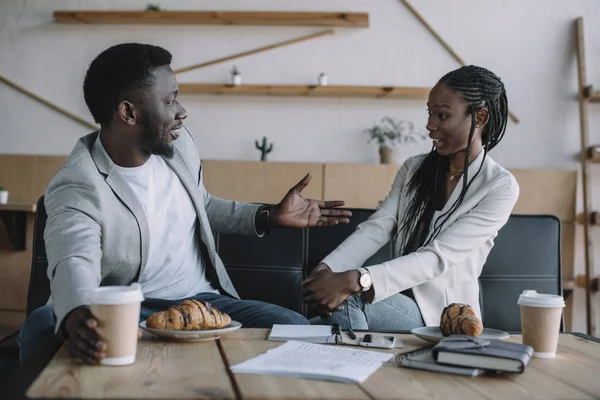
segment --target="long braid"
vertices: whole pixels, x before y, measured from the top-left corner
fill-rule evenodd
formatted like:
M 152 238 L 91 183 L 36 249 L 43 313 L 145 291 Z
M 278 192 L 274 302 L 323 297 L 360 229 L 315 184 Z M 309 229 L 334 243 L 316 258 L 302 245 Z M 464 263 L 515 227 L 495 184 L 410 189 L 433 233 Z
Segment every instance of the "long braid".
M 407 190 L 412 194 L 405 217 L 400 223 L 393 239 L 394 243 L 402 236 L 402 244 L 398 253 L 408 254 L 432 242 L 441 231 L 444 225 L 463 202 L 470 186 L 481 171 L 487 155 L 504 137 L 508 121 L 508 103 L 504 85 L 496 75 L 485 68 L 474 66 L 464 66 L 445 75 L 438 83 L 442 83 L 454 91 L 461 93 L 463 99 L 468 105 L 468 111 L 471 117 L 471 124 L 465 156 L 462 187 L 458 197 L 447 211 L 438 216 L 430 233 L 430 227 L 435 210 L 439 209 L 440 199 L 444 198 L 449 162 L 448 157 L 441 156 L 433 149 L 423 160 L 408 183 Z M 482 133 L 483 159 L 475 175 L 469 180 L 468 169 L 472 143 L 475 131 L 477 112 L 484 108 L 488 108 L 488 120 Z

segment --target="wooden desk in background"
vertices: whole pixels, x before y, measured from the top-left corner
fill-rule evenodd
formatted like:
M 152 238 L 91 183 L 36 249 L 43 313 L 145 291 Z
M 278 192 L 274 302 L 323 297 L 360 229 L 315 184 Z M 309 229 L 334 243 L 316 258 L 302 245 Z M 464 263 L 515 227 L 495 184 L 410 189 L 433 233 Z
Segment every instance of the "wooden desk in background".
M 474 378 L 401 368 L 392 360 L 380 368 L 361 385 L 262 375 L 232 374 L 228 368 L 283 343 L 266 341 L 268 329 L 241 329 L 216 341 L 194 342 L 165 341 L 146 333 L 138 345 L 138 355 L 135 365 L 120 367 L 81 366 L 72 362 L 65 349 L 57 339 L 47 343 L 9 381 L 9 391 L 2 398 L 19 399 L 27 392 L 29 398 L 144 398 L 180 399 L 201 398 L 246 399 L 432 399 L 503 399 L 532 398 L 555 399 L 584 399 L 600 397 L 600 340 L 578 334 L 562 334 L 556 359 L 533 359 L 523 374 L 482 376 Z M 407 349 L 383 350 L 397 354 L 429 344 L 409 334 L 398 334 Z M 520 336 L 514 335 L 509 340 L 520 342 Z

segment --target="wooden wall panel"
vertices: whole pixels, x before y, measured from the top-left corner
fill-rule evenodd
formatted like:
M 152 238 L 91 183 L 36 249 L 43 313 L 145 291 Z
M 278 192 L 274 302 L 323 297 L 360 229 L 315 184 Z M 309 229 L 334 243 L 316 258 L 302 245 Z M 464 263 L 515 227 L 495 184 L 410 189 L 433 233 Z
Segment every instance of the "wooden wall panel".
M 18 327 L 25 319 L 25 311 L 4 311 L 0 310 L 0 325 L 10 326 L 14 327 Z
M 308 198 L 323 199 L 323 164 L 313 163 L 263 162 L 245 161 L 227 161 L 207 160 L 203 162 L 205 188 L 213 195 L 221 198 L 243 202 L 276 204 L 284 197 L 286 193 L 308 173 L 312 173 L 312 179 L 309 185 L 302 191 L 302 195 Z
M 378 204 L 389 194 L 394 179 L 401 165 L 389 164 L 325 164 L 324 169 L 324 196 L 328 199 L 337 199 L 346 201 L 346 206 L 352 208 L 365 208 L 372 209 L 377 208 Z
M 41 156 L 19 155 L 0 155 L 0 186 L 4 186 L 9 192 L 9 201 L 19 201 L 36 202 L 44 192 L 50 180 L 64 163 L 67 157 L 63 156 Z
M 562 221 L 575 221 L 576 215 L 576 203 L 577 171 L 571 170 L 529 170 L 515 169 L 510 172 L 515 176 L 520 188 L 520 194 L 519 199 L 515 207 L 514 212 L 524 214 L 547 214 L 556 215 Z
M 27 218 L 27 238 L 25 251 L 14 251 L 9 241 L 4 225 L 0 222 L 0 284 L 0 324 L 6 324 L 13 325 L 18 324 L 24 315 L 32 258 L 32 242 L 34 214 L 29 214 Z M 9 192 L 9 201 L 17 201 L 36 202 L 44 192 L 50 180 L 67 158 L 64 156 L 0 155 L 0 185 L 6 187 Z

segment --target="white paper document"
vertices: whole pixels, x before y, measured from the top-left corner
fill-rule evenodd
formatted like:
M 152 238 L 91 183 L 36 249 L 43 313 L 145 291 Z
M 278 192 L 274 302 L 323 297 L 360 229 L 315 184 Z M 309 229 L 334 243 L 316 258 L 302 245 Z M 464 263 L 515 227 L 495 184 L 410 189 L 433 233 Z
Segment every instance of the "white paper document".
M 331 346 L 295 341 L 289 341 L 282 345 L 258 356 L 230 367 L 233 373 L 242 373 L 272 375 L 327 380 L 352 383 L 362 383 L 382 365 L 392 358 L 393 354 L 382 352 L 335 346 Z
M 290 325 L 274 324 L 268 337 L 268 340 L 277 341 L 284 341 L 293 340 L 317 343 L 335 343 L 335 336 L 332 332 L 332 327 L 329 325 Z

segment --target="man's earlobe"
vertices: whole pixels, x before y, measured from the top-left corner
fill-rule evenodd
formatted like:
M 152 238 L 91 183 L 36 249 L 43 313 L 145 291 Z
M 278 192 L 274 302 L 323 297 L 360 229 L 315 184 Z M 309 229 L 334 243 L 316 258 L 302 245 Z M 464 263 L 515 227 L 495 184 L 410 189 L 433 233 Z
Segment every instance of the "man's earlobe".
M 136 121 L 136 114 L 134 105 L 127 101 L 124 101 L 119 104 L 118 111 L 120 119 L 126 123 L 130 125 L 135 125 Z

